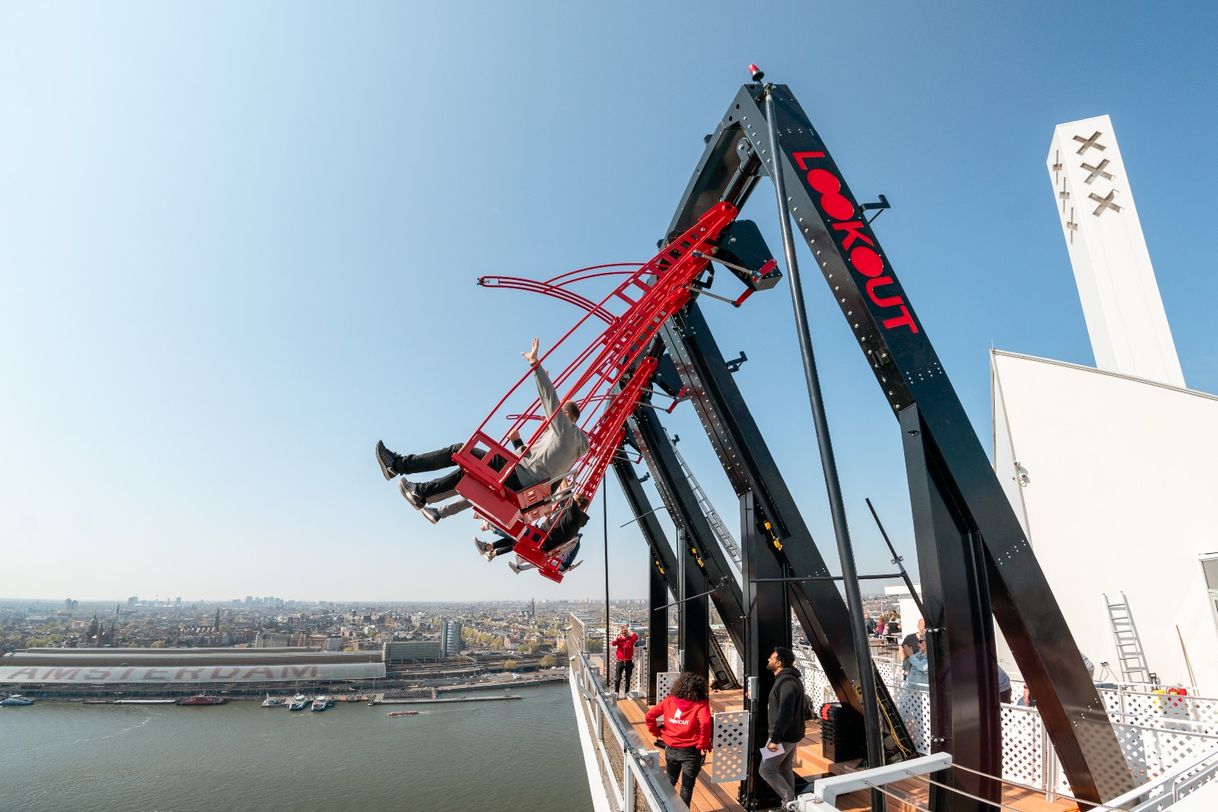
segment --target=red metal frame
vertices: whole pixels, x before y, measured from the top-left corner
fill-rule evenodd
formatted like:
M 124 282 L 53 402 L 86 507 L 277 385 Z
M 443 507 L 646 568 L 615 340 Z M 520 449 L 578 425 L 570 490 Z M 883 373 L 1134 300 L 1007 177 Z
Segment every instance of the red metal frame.
M 483 276 L 478 279 L 478 286 L 519 290 L 547 295 L 578 307 L 611 325 L 617 317 L 601 304 L 593 302 L 589 299 L 569 289 L 569 285 L 597 278 L 619 275 L 623 276 L 632 275 L 632 271 L 605 271 L 601 269 L 625 267 L 640 268 L 642 263 L 609 263 L 576 269 L 542 281 L 522 277 L 500 276 Z
M 655 367 L 655 359 L 645 359 L 634 369 L 666 320 L 682 308 L 693 294 L 689 285 L 705 270 L 719 233 L 734 220 L 738 209 L 727 202 L 714 205 L 688 230 L 649 261 L 629 272 L 601 270 L 618 264 L 580 269 L 540 283 L 503 277 L 483 277 L 480 285 L 535 290 L 575 304 L 586 311 L 582 318 L 543 354 L 541 363 L 592 317 L 603 320 L 609 326 L 554 379 L 555 390 L 563 393 L 562 401 L 575 401 L 585 415 L 582 424 L 589 437 L 590 451 L 577 463 L 573 474 L 575 491 L 592 499 L 623 436 L 625 421 L 648 385 Z M 516 418 L 503 438 L 496 440 L 485 428 L 530 376 L 532 370 L 518 379 L 452 459 L 467 473 L 456 490 L 476 506 L 477 512 L 517 539 L 516 554 L 536 565 L 541 575 L 561 582 L 556 561 L 539 551 L 546 535 L 530 523 L 536 505 L 550 499 L 550 483 L 542 483 L 517 493 L 504 486 L 523 456 L 505 446 L 506 434 L 532 424 L 541 411 L 538 399 Z M 563 288 L 574 281 L 626 273 L 626 279 L 597 303 Z M 549 415 L 532 433 L 528 446 L 546 431 L 554 417 Z M 615 395 L 609 395 L 631 369 L 635 371 Z M 475 448 L 485 452 L 481 459 L 473 454 Z M 505 463 L 496 470 L 497 457 Z

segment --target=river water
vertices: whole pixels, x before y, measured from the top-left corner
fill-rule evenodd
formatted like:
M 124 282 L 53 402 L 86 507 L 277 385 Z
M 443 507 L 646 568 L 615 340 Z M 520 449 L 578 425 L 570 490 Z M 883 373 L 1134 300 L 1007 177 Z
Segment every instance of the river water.
M 0 708 L 0 810 L 88 810 L 98 812 L 138 810 L 394 810 L 440 812 L 491 809 L 521 812 L 579 812 L 592 808 L 569 688 L 564 684 L 517 689 L 520 700 L 432 705 L 369 706 L 343 703 L 321 713 L 263 709 L 253 700 L 212 707 L 89 705 L 41 701 L 32 707 Z M 387 710 L 418 709 L 420 716 L 388 719 Z

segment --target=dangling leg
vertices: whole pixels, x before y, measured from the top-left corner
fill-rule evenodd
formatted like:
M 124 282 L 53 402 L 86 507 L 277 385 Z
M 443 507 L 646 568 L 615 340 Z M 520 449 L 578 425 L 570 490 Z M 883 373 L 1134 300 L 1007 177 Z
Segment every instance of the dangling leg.
M 532 563 L 517 559 L 519 560 L 509 562 L 509 566 L 514 573 L 518 574 L 523 571 L 534 568 Z
M 500 531 L 496 528 L 495 532 L 498 538 L 493 542 L 485 542 L 475 537 L 474 540 L 475 545 L 479 552 L 487 561 L 491 561 L 498 556 L 510 552 L 515 547 L 515 540 Z
M 497 537 L 493 545 L 494 555 L 497 556 L 511 552 L 514 548 L 516 544 L 516 540 L 510 536 L 496 530 Z
M 451 492 L 434 497 L 427 497 L 427 505 L 419 510 L 430 523 L 435 524 L 440 520 L 472 508 L 472 503 L 463 498 L 448 502 L 437 507 L 431 507 L 431 504 L 441 501 L 456 492 Z
M 376 457 L 385 479 L 390 480 L 399 475 L 410 474 L 443 469 L 453 465 L 452 456 L 460 450 L 462 444 L 456 444 L 421 454 L 399 455 L 387 449 L 383 443 L 378 441 L 376 448 Z
M 423 511 L 428 501 L 435 498 L 444 493 L 454 490 L 464 475 L 464 471 L 459 468 L 436 479 L 419 483 L 412 482 L 403 477 L 399 480 L 399 489 L 404 498 L 414 507 L 418 510 Z M 439 518 L 438 513 L 434 518 L 430 514 L 426 517 L 434 524 Z

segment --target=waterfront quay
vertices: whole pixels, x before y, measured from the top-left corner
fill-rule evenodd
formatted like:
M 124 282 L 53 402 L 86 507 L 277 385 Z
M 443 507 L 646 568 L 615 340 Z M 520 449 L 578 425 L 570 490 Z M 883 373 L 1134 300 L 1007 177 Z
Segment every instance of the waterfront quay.
M 236 698 L 261 698 L 268 694 L 317 693 L 362 697 L 373 695 L 395 699 L 436 698 L 440 693 L 499 689 L 564 680 L 565 669 L 552 669 L 538 673 L 488 673 L 477 665 L 453 669 L 387 669 L 383 652 L 326 652 L 295 648 L 228 649 L 32 649 L 0 656 L 0 690 L 41 699 L 84 700 L 114 700 L 144 698 L 177 698 L 201 693 Z
M 18 693 L 38 699 L 127 699 L 174 698 L 209 692 L 233 698 L 324 692 L 332 696 L 382 694 L 405 697 L 520 684 L 567 664 L 563 621 L 568 611 L 585 607 L 583 601 L 347 604 L 292 601 L 274 597 L 215 602 L 191 602 L 179 598 L 146 600 L 133 595 L 125 600 L 105 602 L 0 600 L 0 694 Z M 626 615 L 637 614 L 631 601 L 618 608 Z

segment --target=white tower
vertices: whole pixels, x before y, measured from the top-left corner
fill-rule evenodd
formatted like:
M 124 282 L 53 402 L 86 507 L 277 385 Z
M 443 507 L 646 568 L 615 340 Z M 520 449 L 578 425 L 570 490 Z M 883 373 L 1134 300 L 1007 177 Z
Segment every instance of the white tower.
M 1181 387 L 1185 383 L 1111 120 L 1107 115 L 1057 125 L 1048 154 L 1047 163 L 1098 369 Z

